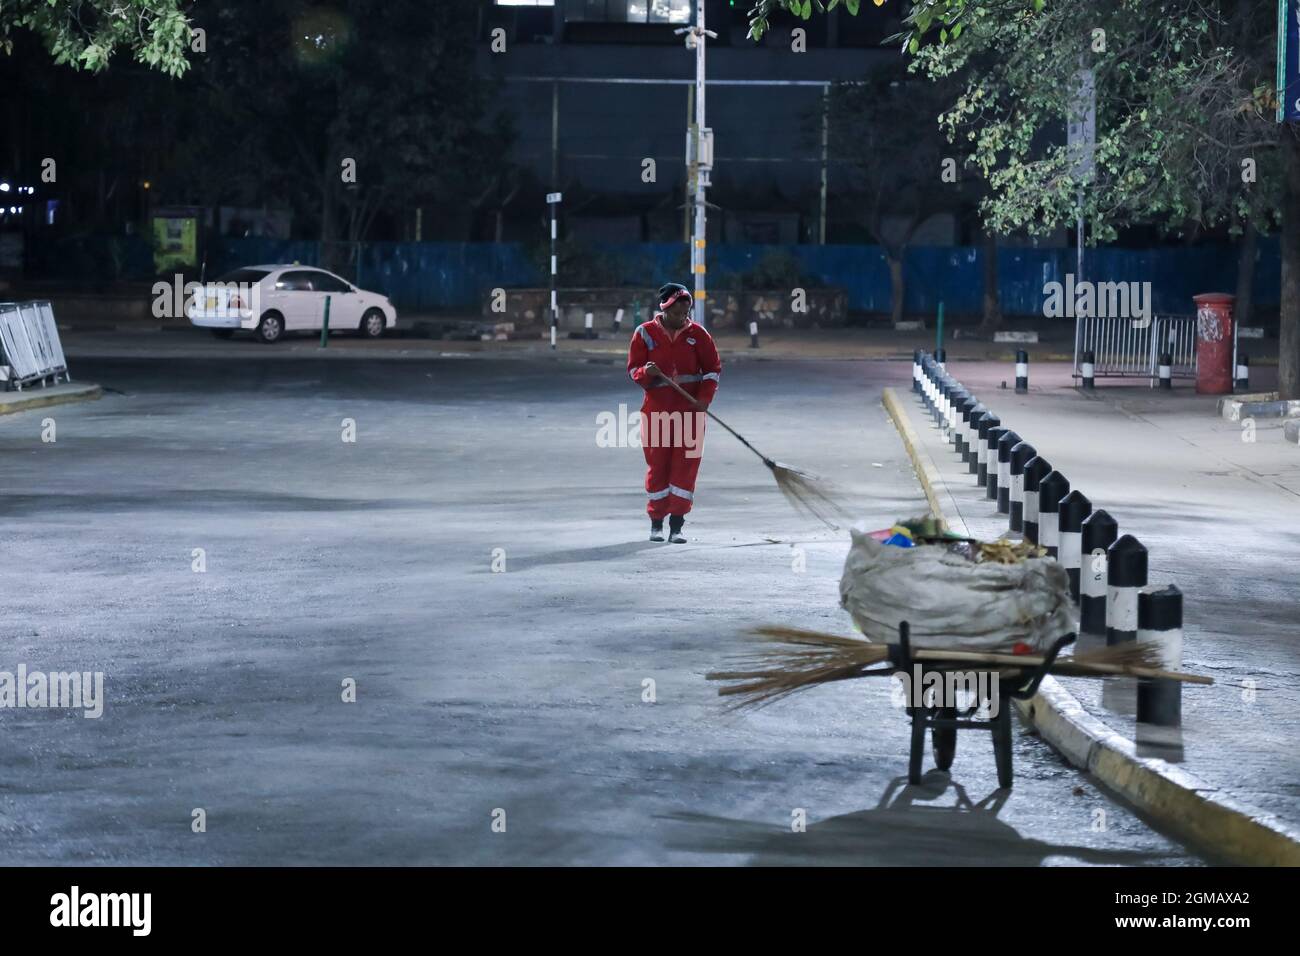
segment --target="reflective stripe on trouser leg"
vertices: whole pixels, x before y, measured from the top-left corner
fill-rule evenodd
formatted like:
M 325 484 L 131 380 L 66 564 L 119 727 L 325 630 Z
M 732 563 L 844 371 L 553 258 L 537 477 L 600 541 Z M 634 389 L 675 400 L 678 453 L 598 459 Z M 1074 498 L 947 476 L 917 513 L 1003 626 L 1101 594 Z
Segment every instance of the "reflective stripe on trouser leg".
M 704 431 L 703 415 L 701 416 L 694 435 L 694 441 L 690 446 L 684 445 L 670 449 L 671 453 L 669 477 L 669 495 L 667 499 L 667 512 L 672 515 L 685 515 L 691 511 L 696 481 L 700 465 Z
M 644 432 L 642 438 L 642 449 L 647 465 L 645 485 L 647 496 L 647 513 L 653 520 L 662 520 L 669 512 L 669 488 L 673 447 L 652 447 L 647 441 Z M 643 416 L 643 433 L 645 428 Z

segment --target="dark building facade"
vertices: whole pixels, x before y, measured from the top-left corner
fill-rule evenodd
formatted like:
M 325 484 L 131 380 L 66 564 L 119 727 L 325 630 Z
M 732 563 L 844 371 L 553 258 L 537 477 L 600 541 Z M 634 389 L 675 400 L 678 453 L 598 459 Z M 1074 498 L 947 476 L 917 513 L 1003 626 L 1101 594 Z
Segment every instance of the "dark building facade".
M 595 241 L 668 241 L 686 238 L 686 132 L 692 106 L 695 55 L 673 31 L 691 24 L 694 0 L 557 0 L 553 3 L 499 0 L 485 3 L 480 21 L 480 73 L 496 85 L 498 101 L 516 132 L 510 202 L 499 216 L 499 238 L 534 237 L 542 191 L 564 190 L 566 234 Z M 705 26 L 719 35 L 707 45 L 707 125 L 714 130 L 715 153 L 710 200 L 710 237 L 721 241 L 789 244 L 818 241 L 822 202 L 821 107 L 827 83 L 902 64 L 897 47 L 882 42 L 901 28 L 893 12 L 864 3 L 857 18 L 840 11 L 803 22 L 782 16 L 760 43 L 747 39 L 749 0 L 709 0 Z

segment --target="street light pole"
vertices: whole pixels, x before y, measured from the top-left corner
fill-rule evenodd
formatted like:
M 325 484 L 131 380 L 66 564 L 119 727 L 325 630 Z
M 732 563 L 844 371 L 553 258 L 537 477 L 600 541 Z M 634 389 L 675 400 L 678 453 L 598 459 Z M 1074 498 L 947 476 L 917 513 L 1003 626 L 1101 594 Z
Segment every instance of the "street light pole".
M 696 71 L 695 80 L 695 120 L 688 131 L 688 181 L 694 182 L 694 232 L 691 245 L 691 261 L 694 278 L 694 301 L 699 310 L 695 319 L 702 325 L 707 325 L 705 278 L 706 274 L 706 190 L 710 185 L 713 151 L 712 131 L 706 126 L 706 38 L 716 38 L 718 34 L 705 28 L 705 0 L 696 0 L 695 26 L 674 31 L 680 35 L 684 35 L 687 48 L 694 50 Z

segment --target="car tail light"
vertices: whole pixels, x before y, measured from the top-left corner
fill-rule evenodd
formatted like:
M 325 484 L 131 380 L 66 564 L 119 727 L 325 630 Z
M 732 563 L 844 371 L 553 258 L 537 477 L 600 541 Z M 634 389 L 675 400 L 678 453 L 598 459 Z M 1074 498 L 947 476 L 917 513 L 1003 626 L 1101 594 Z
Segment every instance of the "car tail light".
M 238 295 L 232 295 L 229 299 L 227 305 L 228 309 L 237 310 L 244 308 L 242 301 Z

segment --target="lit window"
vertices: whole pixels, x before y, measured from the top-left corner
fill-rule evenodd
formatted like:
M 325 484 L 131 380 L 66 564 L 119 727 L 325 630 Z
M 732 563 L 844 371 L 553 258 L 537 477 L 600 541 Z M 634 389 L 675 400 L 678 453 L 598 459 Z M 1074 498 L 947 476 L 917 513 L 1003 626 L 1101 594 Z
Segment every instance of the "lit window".
M 656 23 L 689 23 L 691 18 L 691 5 L 690 0 L 649 0 L 650 9 L 649 14 L 649 22 Z

